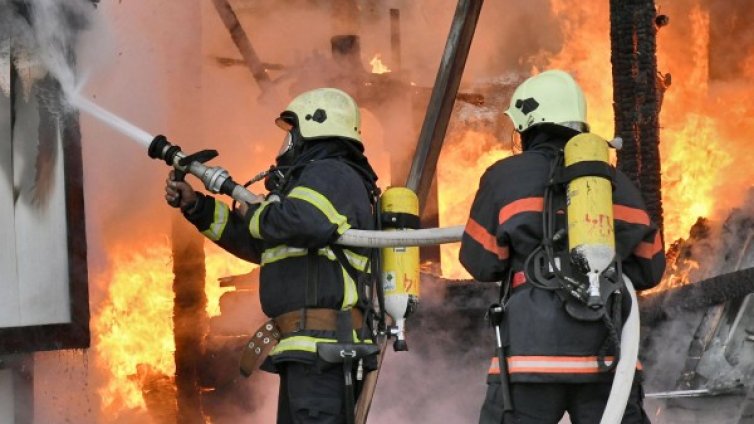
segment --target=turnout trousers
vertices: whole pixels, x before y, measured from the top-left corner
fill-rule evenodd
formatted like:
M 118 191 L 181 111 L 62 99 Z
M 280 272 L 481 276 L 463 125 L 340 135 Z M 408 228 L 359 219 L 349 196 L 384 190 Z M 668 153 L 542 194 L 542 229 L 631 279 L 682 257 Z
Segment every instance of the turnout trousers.
M 280 389 L 278 403 L 278 413 L 277 424 L 344 424 L 346 420 L 344 410 L 345 387 L 343 369 L 340 365 L 329 367 L 322 369 L 317 366 L 296 362 L 288 362 L 277 365 L 280 378 Z
M 500 384 L 496 382 L 490 382 L 480 416 L 479 424 L 557 424 L 567 411 L 571 424 L 599 424 L 611 389 L 611 383 L 511 383 L 510 388 L 514 411 L 503 417 Z M 622 422 L 622 424 L 651 424 L 643 408 L 643 390 L 640 383 L 635 382 L 632 387 Z

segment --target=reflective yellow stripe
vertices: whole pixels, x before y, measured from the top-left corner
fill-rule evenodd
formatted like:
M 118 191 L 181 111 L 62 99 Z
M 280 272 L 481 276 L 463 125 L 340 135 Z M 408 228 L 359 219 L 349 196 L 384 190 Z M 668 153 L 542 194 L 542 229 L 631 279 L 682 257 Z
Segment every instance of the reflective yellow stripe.
M 269 356 L 272 356 L 286 352 L 293 351 L 302 351 L 315 353 L 317 343 L 336 343 L 337 339 L 327 338 L 321 338 L 309 336 L 291 336 L 282 339 L 270 352 Z M 355 344 L 360 342 L 355 330 L 353 332 L 353 340 Z M 367 340 L 362 343 L 372 344 L 372 340 Z
M 368 258 L 364 256 L 347 249 L 343 249 L 344 254 L 349 263 L 356 269 L 362 272 L 370 273 L 371 270 L 367 269 Z M 330 260 L 337 261 L 337 258 L 331 248 L 326 247 L 319 250 L 319 254 L 325 256 Z
M 310 203 L 323 213 L 330 222 L 336 225 L 338 234 L 342 234 L 351 227 L 347 220 L 347 218 L 339 213 L 328 199 L 320 193 L 310 188 L 302 186 L 297 186 L 288 194 L 288 198 L 299 199 Z
M 307 255 L 307 249 L 288 246 L 286 245 L 280 245 L 264 250 L 261 257 L 261 265 L 264 266 L 285 259 L 295 257 L 302 257 Z M 343 290 L 343 301 L 341 307 L 342 310 L 348 309 L 354 306 L 358 300 L 357 284 L 351 277 L 345 267 L 340 266 L 344 285 Z M 344 248 L 345 257 L 354 268 L 363 272 L 370 273 L 369 269 L 365 269 L 367 265 L 367 257 L 358 254 Z M 337 258 L 331 248 L 326 247 L 318 249 L 318 254 L 327 258 L 332 261 L 337 261 Z
M 227 205 L 219 201 L 215 200 L 215 205 L 213 221 L 209 228 L 201 232 L 211 240 L 216 241 L 220 239 L 228 221 L 229 209 Z
M 372 271 L 369 269 L 367 269 L 368 257 L 358 254 L 347 249 L 343 249 L 345 255 L 347 259 L 352 266 L 358 270 L 364 272 L 369 273 Z
M 358 299 L 356 284 L 350 276 L 344 267 L 341 266 L 342 273 L 343 277 L 344 287 L 344 291 L 343 302 L 341 306 L 341 310 L 349 309 L 355 305 Z
M 280 245 L 275 247 L 264 250 L 261 257 L 261 265 L 263 266 L 286 258 L 306 256 L 307 254 L 307 249 L 292 247 L 285 245 Z
M 272 356 L 289 351 L 304 351 L 314 353 L 316 352 L 316 343 L 335 343 L 337 339 L 321 338 L 306 336 L 291 336 L 283 339 L 271 350 L 269 355 Z
M 307 249 L 288 246 L 286 245 L 280 245 L 265 250 L 262 254 L 261 266 L 288 258 L 305 256 L 307 253 Z M 369 269 L 365 269 L 367 262 L 367 257 L 350 251 L 344 248 L 346 258 L 353 267 L 364 272 L 369 273 Z M 327 258 L 332 261 L 338 261 L 334 253 L 329 247 L 318 249 L 318 254 Z
M 250 220 L 249 229 L 251 236 L 258 239 L 262 239 L 260 228 L 260 218 L 263 211 L 269 204 L 269 201 L 263 201 L 260 205 L 260 207 L 256 209 Z

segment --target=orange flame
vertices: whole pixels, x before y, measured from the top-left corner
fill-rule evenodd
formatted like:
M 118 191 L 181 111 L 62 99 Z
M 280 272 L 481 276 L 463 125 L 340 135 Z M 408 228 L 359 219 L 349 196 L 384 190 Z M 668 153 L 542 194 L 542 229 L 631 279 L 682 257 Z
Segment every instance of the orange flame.
M 492 134 L 470 130 L 447 140 L 440 156 L 437 172 L 439 220 L 440 226 L 458 225 L 466 222 L 476 190 L 476 183 L 488 167 L 497 161 L 510 155 L 510 151 L 506 149 Z M 460 248 L 459 243 L 441 245 L 441 272 L 444 277 L 458 279 L 471 279 L 469 275 L 457 260 Z
M 142 395 L 145 375 L 161 375 L 170 380 L 175 373 L 173 326 L 173 278 L 170 247 L 166 245 L 154 245 L 144 249 L 118 248 L 112 255 L 112 268 L 99 279 L 107 281 L 108 297 L 92 321 L 97 365 L 108 377 L 103 387 L 98 389 L 104 416 L 112 420 L 127 410 L 144 410 L 146 406 Z M 218 277 L 249 272 L 251 266 L 224 253 L 212 245 L 208 245 L 206 252 L 207 293 L 208 302 L 207 311 L 210 316 L 219 314 L 219 296 L 230 289 L 219 288 Z
M 392 72 L 381 60 L 381 54 L 377 53 L 369 62 L 372 67 L 371 73 L 376 74 L 382 74 Z

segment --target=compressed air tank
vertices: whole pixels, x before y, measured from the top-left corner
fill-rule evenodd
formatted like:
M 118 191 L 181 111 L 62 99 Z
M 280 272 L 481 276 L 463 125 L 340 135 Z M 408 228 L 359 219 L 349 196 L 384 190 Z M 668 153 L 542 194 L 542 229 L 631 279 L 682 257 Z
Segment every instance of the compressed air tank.
M 569 252 L 573 263 L 589 278 L 589 292 L 590 306 L 600 306 L 594 302 L 599 302 L 599 278 L 602 272 L 612 264 L 615 258 L 615 244 L 612 190 L 612 183 L 607 175 L 588 175 L 575 178 L 567 184 L 567 215 Z M 588 132 L 574 137 L 565 145 L 564 158 L 566 168 L 576 165 L 598 167 L 600 161 L 609 166 L 609 146 L 607 140 Z
M 407 349 L 405 338 L 405 319 L 415 308 L 418 303 L 419 297 L 420 276 L 419 269 L 419 247 L 393 247 L 381 249 L 382 265 L 382 274 L 381 278 L 385 296 L 385 310 L 394 321 L 394 325 L 390 332 L 395 338 L 394 349 L 398 351 Z M 380 207 L 383 229 L 387 231 L 408 231 L 419 228 L 419 203 L 416 194 L 410 189 L 403 187 L 391 187 L 386 189 L 380 200 Z

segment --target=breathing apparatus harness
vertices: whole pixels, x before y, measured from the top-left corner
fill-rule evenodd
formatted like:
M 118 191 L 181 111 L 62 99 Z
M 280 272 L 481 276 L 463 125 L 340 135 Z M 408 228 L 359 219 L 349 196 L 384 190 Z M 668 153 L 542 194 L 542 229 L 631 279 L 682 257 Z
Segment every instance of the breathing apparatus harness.
M 575 319 L 582 321 L 602 321 L 607 329 L 608 334 L 598 353 L 598 364 L 601 372 L 611 371 L 618 362 L 620 355 L 620 341 L 619 332 L 622 325 L 622 297 L 621 290 L 623 282 L 621 264 L 617 256 L 613 256 L 611 263 L 598 277 L 592 275 L 592 282 L 588 275 L 591 271 L 586 257 L 572 248 L 569 253 L 566 205 L 574 200 L 568 190 L 568 184 L 578 178 L 587 177 L 597 177 L 609 179 L 612 185 L 614 178 L 614 170 L 607 162 L 597 161 L 584 161 L 568 166 L 564 165 L 564 150 L 554 146 L 546 145 L 553 157 L 549 173 L 548 182 L 543 195 L 544 201 L 542 217 L 543 238 L 540 244 L 525 260 L 524 271 L 527 282 L 538 288 L 555 292 L 561 299 L 568 314 Z M 610 364 L 606 363 L 605 358 L 611 346 L 614 350 L 614 359 Z

